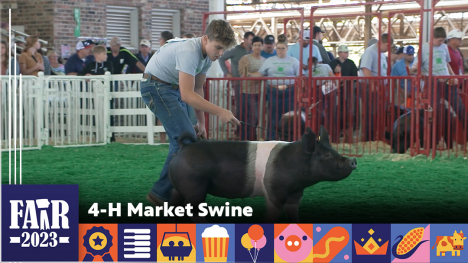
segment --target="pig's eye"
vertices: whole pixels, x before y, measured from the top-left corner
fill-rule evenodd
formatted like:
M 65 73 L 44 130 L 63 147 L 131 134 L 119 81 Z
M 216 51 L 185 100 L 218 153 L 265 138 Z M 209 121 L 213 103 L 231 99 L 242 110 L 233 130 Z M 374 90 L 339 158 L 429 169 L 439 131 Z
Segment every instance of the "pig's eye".
M 327 159 L 331 158 L 331 153 L 327 153 L 323 155 L 324 160 L 325 159 Z

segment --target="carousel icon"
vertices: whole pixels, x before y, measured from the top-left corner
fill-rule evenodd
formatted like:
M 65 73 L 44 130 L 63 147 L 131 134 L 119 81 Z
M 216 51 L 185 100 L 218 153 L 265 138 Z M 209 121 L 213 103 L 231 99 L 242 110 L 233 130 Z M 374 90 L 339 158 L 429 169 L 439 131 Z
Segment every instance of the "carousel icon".
M 192 251 L 193 247 L 191 242 L 190 237 L 188 232 L 177 232 L 177 223 L 175 226 L 175 232 L 164 232 L 162 243 L 160 247 L 161 252 L 164 257 L 168 257 L 170 261 L 176 261 L 176 256 L 178 261 L 184 261 L 185 257 L 189 257 Z
M 86 249 L 87 253 L 83 260 L 84 261 L 93 261 L 95 256 L 102 256 L 103 261 L 108 261 L 112 262 L 114 261 L 112 257 L 109 252 L 110 249 L 113 245 L 113 237 L 108 230 L 101 226 L 102 227 L 94 227 L 88 230 L 87 231 L 83 238 L 84 242 L 83 244 Z

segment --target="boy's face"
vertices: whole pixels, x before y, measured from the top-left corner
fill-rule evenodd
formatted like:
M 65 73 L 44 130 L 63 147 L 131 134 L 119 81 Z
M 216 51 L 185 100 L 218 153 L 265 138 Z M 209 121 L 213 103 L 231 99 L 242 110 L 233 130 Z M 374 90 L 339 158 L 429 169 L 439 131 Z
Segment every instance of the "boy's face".
M 98 53 L 94 54 L 94 55 L 96 62 L 102 62 L 107 60 L 107 54 L 104 52 L 100 53 Z
M 437 38 L 433 40 L 433 45 L 439 47 L 437 46 L 441 46 L 445 41 L 445 38 Z
M 206 55 L 210 58 L 211 61 L 215 61 L 223 54 L 225 50 L 225 46 L 219 42 L 217 41 L 213 41 L 209 40 L 207 36 L 203 36 L 202 39 L 203 42 L 205 47 L 205 51 Z

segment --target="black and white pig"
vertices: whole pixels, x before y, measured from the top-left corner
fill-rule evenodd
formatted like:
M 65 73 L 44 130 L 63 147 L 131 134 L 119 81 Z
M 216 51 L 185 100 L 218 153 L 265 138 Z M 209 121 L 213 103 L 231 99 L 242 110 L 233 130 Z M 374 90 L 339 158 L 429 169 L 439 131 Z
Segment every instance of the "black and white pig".
M 270 141 L 265 142 L 227 141 L 214 141 L 204 140 L 198 141 L 190 135 L 184 135 L 179 138 L 179 142 L 181 149 L 174 157 L 169 166 L 169 176 L 174 188 L 170 204 L 175 206 L 190 202 L 196 210 L 200 203 L 205 202 L 206 194 L 226 198 L 243 198 L 261 196 L 266 197 L 267 209 L 266 222 L 276 222 L 284 209 L 291 222 L 299 222 L 299 216 L 298 212 L 304 189 L 322 181 L 337 181 L 348 177 L 357 167 L 356 159 L 350 159 L 342 156 L 330 146 L 328 133 L 322 126 L 318 137 L 309 127 L 300 141 L 294 142 Z M 206 218 L 191 218 L 196 222 L 204 222 Z M 194 143 L 185 144 L 184 140 L 189 140 Z M 199 212 L 194 211 L 194 216 Z

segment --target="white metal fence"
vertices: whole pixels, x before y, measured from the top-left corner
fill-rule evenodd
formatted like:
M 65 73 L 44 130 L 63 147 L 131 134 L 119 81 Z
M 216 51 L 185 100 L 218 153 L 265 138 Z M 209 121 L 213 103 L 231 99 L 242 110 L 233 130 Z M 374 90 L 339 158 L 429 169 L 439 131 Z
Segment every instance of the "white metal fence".
M 17 76 L 17 82 L 7 76 L 0 76 L 1 86 L 1 109 L 0 114 L 1 148 L 3 152 L 15 146 L 19 149 L 21 143 L 22 149 L 40 149 L 42 145 L 51 145 L 57 147 L 67 147 L 101 145 L 108 143 L 113 135 L 116 141 L 124 143 L 136 143 L 155 144 L 155 136 L 164 131 L 163 126 L 155 126 L 156 122 L 154 115 L 146 106 L 140 96 L 140 86 L 141 74 L 112 75 L 108 74 L 101 76 L 45 76 L 41 74 L 39 77 L 31 76 L 21 76 L 21 82 Z

